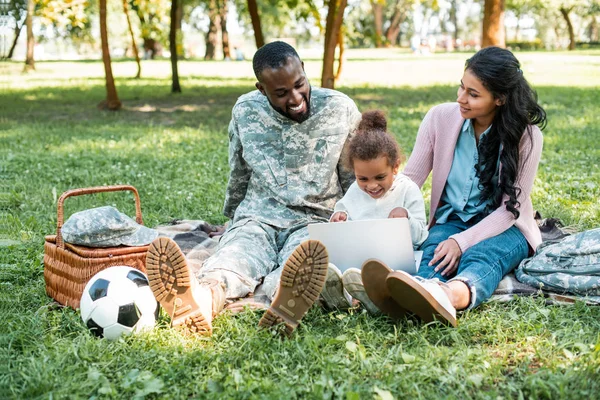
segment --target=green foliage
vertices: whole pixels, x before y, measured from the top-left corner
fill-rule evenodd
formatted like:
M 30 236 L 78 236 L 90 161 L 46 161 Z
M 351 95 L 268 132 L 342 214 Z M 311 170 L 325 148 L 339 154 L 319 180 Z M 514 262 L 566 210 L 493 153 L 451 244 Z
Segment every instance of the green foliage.
M 36 3 L 36 16 L 38 16 L 43 29 L 40 38 L 43 41 L 46 37 L 45 30 L 51 30 L 60 38 L 68 38 L 76 45 L 80 45 L 86 43 L 92 43 L 94 39 L 91 31 L 92 27 L 91 19 L 99 12 L 95 1 L 81 0 L 38 0 Z
M 316 27 L 324 34 L 324 23 L 322 20 L 326 13 L 321 16 L 318 5 L 312 0 L 267 0 L 265 1 L 257 1 L 258 11 L 261 21 L 261 26 L 266 40 L 274 38 L 293 37 L 299 40 L 310 38 L 310 29 Z M 238 21 L 248 32 L 252 31 L 252 27 L 251 20 L 246 0 L 234 0 L 233 2 L 238 14 Z
M 544 50 L 544 43 L 539 39 L 531 41 L 506 41 L 506 47 L 514 51 L 525 51 L 540 50 Z
M 149 62 L 146 80 L 116 79 L 124 106 L 120 112 L 100 112 L 94 105 L 105 95 L 100 62 L 38 63 L 37 75 L 22 75 L 3 69 L 0 78 L 9 95 L 0 97 L 0 159 L 2 163 L 2 233 L 0 255 L 0 398 L 347 398 L 469 398 L 480 399 L 501 398 L 584 399 L 597 397 L 600 387 L 600 308 L 578 303 L 571 306 L 547 306 L 543 299 L 524 298 L 508 303 L 490 303 L 461 315 L 456 330 L 433 323 L 425 325 L 410 317 L 394 323 L 384 317 L 372 317 L 359 310 L 338 313 L 313 308 L 289 341 L 255 329 L 261 314 L 248 311 L 236 316 L 226 315 L 216 318 L 213 338 L 187 337 L 170 328 L 164 314 L 156 331 L 114 342 L 95 339 L 84 327 L 77 312 L 56 306 L 44 293 L 43 264 L 43 237 L 56 231 L 56 199 L 66 189 L 105 184 L 131 184 L 139 188 L 145 224 L 151 226 L 177 218 L 204 219 L 214 223 L 224 222 L 221 212 L 227 175 L 227 126 L 232 106 L 239 95 L 253 89 L 254 80 L 197 76 L 182 76 L 185 92 L 176 96 L 169 94 L 170 78 L 152 76 L 168 69 L 168 62 Z M 554 69 L 553 84 L 536 87 L 549 116 L 543 154 L 533 193 L 533 206 L 547 216 L 557 217 L 580 230 L 600 226 L 600 168 L 600 103 L 597 86 L 588 86 L 597 65 L 598 53 L 576 54 L 580 84 L 570 87 L 562 85 L 564 70 Z M 390 119 L 389 128 L 409 155 L 421 120 L 431 105 L 454 100 L 456 85 L 433 86 L 393 87 L 358 85 L 340 89 L 355 99 L 362 110 L 383 109 Z M 88 207 L 111 204 L 132 215 L 132 196 L 113 193 L 66 200 L 66 214 Z M 199 72 L 211 65 L 222 69 L 226 63 L 183 63 L 182 67 Z M 448 69 L 448 62 L 465 55 L 436 56 L 427 60 Z M 544 57 L 544 53 L 523 56 L 526 74 L 532 57 Z M 420 73 L 416 70 L 409 74 L 411 81 Z M 115 63 L 117 69 L 134 64 Z M 309 72 L 318 62 L 307 62 Z M 411 64 L 419 61 L 404 55 Z

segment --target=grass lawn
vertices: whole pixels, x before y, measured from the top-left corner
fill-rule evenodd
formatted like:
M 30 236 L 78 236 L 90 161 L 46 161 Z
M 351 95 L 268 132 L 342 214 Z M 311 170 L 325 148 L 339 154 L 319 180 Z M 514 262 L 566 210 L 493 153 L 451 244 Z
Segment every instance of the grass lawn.
M 131 184 L 139 189 L 146 226 L 153 226 L 175 218 L 204 219 L 212 223 L 224 223 L 221 213 L 227 176 L 227 125 L 235 98 L 253 88 L 250 63 L 181 62 L 183 95 L 170 95 L 169 61 L 144 62 L 143 80 L 129 79 L 136 71 L 132 62 L 115 63 L 118 90 L 125 109 L 116 113 L 100 111 L 94 106 L 104 98 L 104 84 L 100 62 L 38 62 L 36 74 L 20 75 L 21 64 L 0 63 L 0 169 L 1 173 L 0 302 L 0 398 L 9 398 L 383 398 L 597 398 L 600 388 L 600 308 L 577 304 L 570 306 L 547 306 L 542 299 L 522 298 L 506 304 L 490 303 L 460 315 L 458 329 L 404 319 L 394 324 L 385 317 L 371 317 L 362 312 L 328 312 L 314 307 L 290 341 L 255 330 L 261 313 L 249 312 L 215 319 L 213 337 L 187 337 L 170 328 L 164 315 L 153 332 L 112 342 L 95 339 L 84 327 L 77 312 L 57 305 L 46 296 L 42 265 L 44 236 L 56 231 L 56 199 L 65 189 L 112 184 Z M 600 75 L 600 52 L 561 54 L 559 65 L 553 53 L 525 53 L 519 56 L 524 62 L 526 76 L 534 83 L 548 115 L 543 154 L 533 193 L 533 206 L 545 216 L 556 217 L 578 230 L 600 226 Z M 425 61 L 404 54 L 390 60 L 370 54 L 364 60 L 349 58 L 344 84 L 338 88 L 355 99 L 361 110 L 380 108 L 388 114 L 391 128 L 406 153 L 410 155 L 420 120 L 432 105 L 455 100 L 456 87 L 466 55 L 434 55 Z M 132 215 L 132 196 L 114 193 L 67 200 L 66 214 L 88 207 L 111 204 Z M 315 85 L 318 81 L 318 61 L 307 61 L 307 70 Z M 441 71 L 428 86 L 428 71 L 416 66 L 437 65 Z M 383 82 L 380 71 L 388 71 L 389 81 Z

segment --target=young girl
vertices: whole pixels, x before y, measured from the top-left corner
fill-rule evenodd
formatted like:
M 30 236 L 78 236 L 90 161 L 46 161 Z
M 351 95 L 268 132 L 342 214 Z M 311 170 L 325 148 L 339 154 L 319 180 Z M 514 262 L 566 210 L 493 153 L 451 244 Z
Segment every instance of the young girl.
M 408 218 L 413 244 L 416 247 L 423 243 L 427 235 L 424 201 L 418 186 L 406 176 L 398 173 L 401 161 L 400 149 L 393 137 L 387 131 L 387 120 L 381 111 L 364 112 L 355 136 L 350 140 L 345 162 L 354 172 L 356 180 L 350 187 L 342 199 L 336 203 L 330 222 L 337 222 L 353 220 L 395 218 Z M 371 312 L 377 312 L 377 308 L 371 303 L 364 291 L 359 270 L 355 268 L 347 269 L 342 276 L 338 269 L 330 265 L 328 280 L 322 296 L 329 305 L 337 306 L 336 299 L 343 299 L 340 285 L 333 285 L 329 283 L 342 280 L 343 286 L 353 298 L 358 299 Z
M 456 311 L 476 307 L 490 297 L 503 277 L 512 270 L 541 243 L 541 234 L 535 222 L 530 196 L 542 149 L 542 133 L 547 116 L 537 101 L 537 97 L 523 76 L 519 62 L 509 50 L 489 46 L 481 50 L 468 60 L 457 93 L 457 102 L 439 105 L 430 110 L 421 124 L 415 146 L 403 173 L 421 187 L 429 175 L 433 171 L 428 238 L 422 245 L 423 257 L 416 277 L 390 270 L 380 263 L 372 262 L 364 266 L 362 272 L 367 293 L 375 303 L 399 315 L 408 310 L 426 322 L 436 318 L 456 326 Z M 390 302 L 396 305 L 389 309 Z

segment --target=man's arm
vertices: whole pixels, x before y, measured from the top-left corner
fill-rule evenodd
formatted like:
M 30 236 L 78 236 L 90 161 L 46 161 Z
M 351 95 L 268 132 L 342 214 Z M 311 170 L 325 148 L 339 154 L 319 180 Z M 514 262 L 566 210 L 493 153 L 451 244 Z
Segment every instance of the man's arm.
M 236 209 L 245 197 L 251 172 L 242 156 L 243 152 L 242 144 L 239 135 L 236 121 L 233 117 L 229 125 L 229 161 L 230 173 L 225 197 L 225 201 L 223 211 L 224 215 L 233 220 Z

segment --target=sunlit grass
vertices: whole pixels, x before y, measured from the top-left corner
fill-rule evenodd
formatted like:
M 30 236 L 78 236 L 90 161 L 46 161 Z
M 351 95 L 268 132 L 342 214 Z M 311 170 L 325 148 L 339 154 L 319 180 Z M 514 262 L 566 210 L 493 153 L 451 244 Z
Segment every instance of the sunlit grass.
M 524 298 L 506 304 L 492 303 L 461 315 L 457 330 L 404 318 L 395 324 L 383 317 L 371 317 L 361 312 L 329 312 L 314 307 L 291 340 L 283 340 L 255 329 L 261 314 L 250 312 L 216 318 L 213 338 L 188 337 L 170 328 L 164 314 L 157 329 L 147 334 L 111 343 L 91 337 L 75 311 L 55 306 L 43 291 L 43 237 L 56 231 L 56 200 L 63 191 L 73 188 L 109 184 L 132 184 L 139 189 L 145 223 L 151 227 L 175 218 L 203 219 L 216 224 L 226 221 L 221 213 L 227 176 L 227 126 L 236 97 L 254 88 L 249 63 L 215 63 L 189 62 L 190 74 L 181 80 L 185 91 L 180 95 L 169 94 L 168 62 L 144 63 L 145 78 L 137 81 L 129 77 L 135 65 L 130 62 L 117 63 L 117 85 L 124 109 L 115 113 L 97 110 L 96 104 L 105 97 L 101 63 L 38 63 L 38 72 L 21 76 L 17 63 L 2 64 L 0 80 L 8 89 L 0 95 L 0 159 L 2 172 L 0 274 L 0 398 L 174 398 L 372 398 L 390 393 L 397 398 L 544 398 L 585 399 L 597 397 L 600 386 L 600 309 L 579 303 L 572 306 L 547 306 L 542 299 Z M 600 226 L 600 116 L 599 82 L 591 73 L 569 76 L 579 81 L 571 86 L 564 86 L 565 69 L 557 66 L 554 76 L 532 76 L 549 82 L 537 86 L 541 102 L 549 113 L 544 149 L 532 196 L 535 209 L 579 230 Z M 386 84 L 372 83 L 368 71 L 355 78 L 363 82 L 339 87 L 364 110 L 379 108 L 388 113 L 389 127 L 409 156 L 422 118 L 431 106 L 455 99 L 457 77 L 437 85 L 413 86 L 421 80 L 399 69 Z M 115 193 L 67 200 L 66 214 L 85 208 L 110 204 L 132 215 L 133 197 Z M 600 54 L 577 53 L 571 60 L 565 52 L 565 65 L 580 63 L 582 70 L 595 71 Z M 429 59 L 460 70 L 466 54 L 437 55 Z M 526 65 L 544 63 L 556 54 L 523 53 Z M 206 67 L 229 73 L 229 64 L 240 69 L 224 80 Z M 397 54 L 393 61 L 421 63 L 415 55 Z M 317 61 L 308 61 L 307 70 L 316 79 Z M 422 191 L 427 199 L 431 188 L 427 183 Z M 372 52 L 356 58 L 376 58 Z

